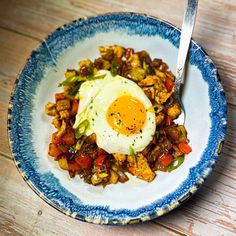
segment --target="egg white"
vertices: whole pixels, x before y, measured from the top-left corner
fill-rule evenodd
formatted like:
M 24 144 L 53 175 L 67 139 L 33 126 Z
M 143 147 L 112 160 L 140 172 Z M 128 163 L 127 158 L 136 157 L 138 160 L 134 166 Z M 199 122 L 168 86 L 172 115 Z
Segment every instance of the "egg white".
M 96 133 L 96 141 L 98 146 L 110 153 L 130 154 L 130 146 L 136 152 L 142 151 L 151 141 L 155 132 L 156 126 L 154 113 L 147 111 L 146 114 L 146 120 L 141 133 L 134 134 L 127 136 L 116 131 L 108 124 L 106 114 L 109 107 L 116 99 L 122 96 L 127 95 L 137 98 L 144 106 L 146 110 L 152 106 L 150 101 L 140 87 L 134 82 L 118 75 L 113 77 L 109 71 L 103 71 L 99 73 L 105 73 L 106 75 L 104 79 L 100 80 L 88 81 L 82 84 L 80 91 L 80 102 L 75 124 L 74 127 L 85 119 L 89 120 L 90 126 L 86 134 L 88 135 L 92 133 Z

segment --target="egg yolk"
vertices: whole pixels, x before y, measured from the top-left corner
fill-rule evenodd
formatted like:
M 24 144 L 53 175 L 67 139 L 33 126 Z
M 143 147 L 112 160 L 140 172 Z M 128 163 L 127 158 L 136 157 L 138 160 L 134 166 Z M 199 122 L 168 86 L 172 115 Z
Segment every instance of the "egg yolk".
M 121 134 L 127 135 L 127 136 L 138 133 L 141 133 L 142 131 L 143 126 L 146 120 L 146 110 L 144 106 L 138 99 L 131 96 L 127 96 L 125 95 L 116 99 L 109 107 L 106 114 L 107 120 L 110 126 L 116 131 Z

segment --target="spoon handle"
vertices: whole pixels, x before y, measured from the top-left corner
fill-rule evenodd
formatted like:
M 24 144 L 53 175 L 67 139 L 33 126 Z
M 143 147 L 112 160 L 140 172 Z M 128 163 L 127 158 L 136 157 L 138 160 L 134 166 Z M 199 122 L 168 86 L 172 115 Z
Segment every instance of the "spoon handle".
M 199 0 L 188 0 L 184 15 L 181 34 L 180 43 L 178 54 L 177 64 L 176 73 L 175 89 L 178 91 L 176 91 L 178 94 L 181 84 L 185 83 L 184 82 L 184 77 L 183 75 L 185 63 L 191 38 L 191 37 L 193 30 L 197 11 L 198 1 Z

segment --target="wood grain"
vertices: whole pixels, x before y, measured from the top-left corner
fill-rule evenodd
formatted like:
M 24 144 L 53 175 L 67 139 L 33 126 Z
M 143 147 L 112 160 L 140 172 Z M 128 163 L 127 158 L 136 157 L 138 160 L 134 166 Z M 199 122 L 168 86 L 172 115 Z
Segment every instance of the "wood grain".
M 0 152 L 4 153 L 10 156 L 11 154 L 8 143 L 7 132 L 7 115 L 8 103 L 13 85 L 18 74 L 24 65 L 25 61 L 29 57 L 31 52 L 40 42 L 28 37 L 23 36 L 0 28 L 0 87 L 0 92 L 1 90 L 0 97 L 0 141 L 1 139 L 0 146 Z
M 0 74 L 0 87 L 1 85 L 0 94 L 0 131 L 1 129 L 0 136 L 0 141 L 1 139 L 0 146 L 0 153 L 10 156 L 11 156 L 11 153 L 9 147 L 7 135 L 7 115 L 8 103 L 10 95 L 10 93 L 12 86 L 13 81 L 14 83 L 15 78 L 11 78 L 4 76 Z
M 0 74 L 4 75 L 7 77 L 12 77 L 16 78 L 17 75 L 21 70 L 26 60 L 30 55 L 32 50 L 36 48 L 39 43 L 39 41 L 34 40 L 28 37 L 23 36 L 16 33 L 13 33 L 10 31 L 3 29 L 0 28 L 0 54 L 1 52 L 0 63 L 1 67 L 0 68 Z
M 57 28 L 70 21 L 82 17 L 114 11 L 139 11 L 159 17 L 181 27 L 182 15 L 185 1 L 169 1 L 167 5 L 165 1 L 158 1 L 150 0 L 144 3 L 142 0 L 134 1 L 127 0 L 119 1 L 100 0 L 98 5 L 96 0 L 84 1 L 54 1 L 50 0 L 42 1 L 36 4 L 32 1 L 22 1 L 18 5 L 16 0 L 10 2 L 7 0 L 1 0 L 2 7 L 0 9 L 0 15 L 2 16 L 0 20 L 0 26 L 40 40 Z M 228 99 L 230 103 L 236 104 L 236 93 L 230 93 L 232 86 L 236 92 L 236 81 L 233 77 L 236 72 L 236 60 L 234 55 L 236 50 L 236 26 L 235 1 L 214 1 L 200 0 L 196 24 L 193 36 L 199 44 L 203 46 L 215 62 L 221 76 L 225 89 L 229 94 Z M 166 14 L 170 12 L 172 14 Z M 17 24 L 15 20 L 17 18 Z
M 175 235 L 177 234 L 153 222 L 149 222 L 142 224 L 125 226 L 125 227 L 120 226 L 116 227 L 95 225 L 74 220 L 56 210 L 48 205 L 33 192 L 23 180 L 16 169 L 12 160 L 7 159 L 0 155 L 0 166 L 4 166 L 0 171 L 0 235 L 59 235 L 76 235 L 80 236 L 85 235 L 91 235 L 95 236 L 106 235 L 108 236 L 117 235 L 127 236 L 132 235 L 148 235 L 153 236 L 157 234 L 165 236 L 168 235 Z
M 113 11 L 138 11 L 157 16 L 174 24 L 180 26 L 185 1 L 156 1 L 152 0 L 146 1 L 138 0 L 134 1 L 128 0 L 118 1 L 100 0 L 98 5 L 96 0 L 82 1 L 54 1 L 50 0 L 40 1 L 31 1 L 1 0 L 0 5 L 0 111 L 0 165 L 4 168 L 0 168 L 0 235 L 68 235 L 72 234 L 81 235 L 157 235 L 173 235 L 177 234 L 198 235 L 206 235 L 206 231 L 210 235 L 236 235 L 236 229 L 236 103 L 236 61 L 235 57 L 236 45 L 236 2 L 232 0 L 219 0 L 213 1 L 201 0 L 198 13 L 196 26 L 194 32 L 194 38 L 205 48 L 216 64 L 219 71 L 228 101 L 228 131 L 224 147 L 216 168 L 195 196 L 176 210 L 152 222 L 133 226 L 121 227 L 97 226 L 85 223 L 78 222 L 60 213 L 45 203 L 27 186 L 18 173 L 11 159 L 11 154 L 8 145 L 6 126 L 8 99 L 16 77 L 30 53 L 44 37 L 58 27 L 74 19 L 81 17 Z

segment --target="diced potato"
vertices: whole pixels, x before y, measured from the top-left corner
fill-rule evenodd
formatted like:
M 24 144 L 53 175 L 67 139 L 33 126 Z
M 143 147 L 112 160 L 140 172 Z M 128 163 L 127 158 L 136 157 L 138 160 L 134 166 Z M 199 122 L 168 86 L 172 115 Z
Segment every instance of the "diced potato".
M 141 62 L 139 58 L 138 54 L 135 53 L 131 55 L 128 60 L 127 63 L 131 65 L 132 68 L 135 68 L 140 67 L 141 69 Z
M 60 99 L 62 100 L 58 100 L 56 103 L 56 107 L 57 111 L 68 110 L 71 108 L 70 101 L 69 99 Z
M 113 47 L 114 53 L 116 58 L 122 58 L 123 55 L 125 51 L 123 47 L 116 45 L 114 46 Z
M 67 159 L 66 158 L 62 158 L 58 160 L 58 163 L 61 169 L 68 170 L 69 169 Z
M 113 46 L 103 46 L 99 47 L 100 54 L 103 59 L 110 61 L 115 57 L 116 58 L 122 58 L 125 51 L 121 46 L 115 45 Z
M 114 52 L 112 47 L 110 46 L 100 46 L 99 48 L 100 54 L 102 58 L 109 61 L 113 59 L 113 56 Z
M 68 110 L 63 110 L 59 112 L 60 118 L 63 119 L 68 119 L 70 116 L 70 114 Z
M 62 124 L 60 128 L 57 133 L 57 137 L 59 138 L 60 137 L 64 134 L 66 133 L 66 124 L 64 120 L 62 120 Z
M 165 117 L 163 113 L 158 113 L 160 114 L 157 114 L 155 119 L 156 121 L 156 125 L 157 125 L 161 124 L 164 119 L 164 117 Z
M 45 110 L 46 114 L 50 116 L 54 116 L 57 115 L 56 104 L 49 102 L 45 105 Z
M 128 155 L 127 157 L 127 161 L 131 164 L 134 165 L 135 163 L 134 158 L 132 156 Z
M 103 60 L 103 69 L 106 70 L 110 69 L 111 65 L 109 61 L 105 60 Z
M 155 92 L 154 87 L 149 87 L 145 88 L 144 86 L 143 90 L 147 97 L 151 100 L 153 100 L 155 97 Z
M 167 111 L 167 113 L 171 118 L 172 119 L 176 119 L 179 115 L 181 112 L 179 104 L 175 103 L 174 105 L 170 107 Z
M 101 183 L 102 181 L 102 179 L 98 177 L 96 173 L 92 175 L 94 176 L 91 177 L 91 181 L 93 185 L 97 185 Z
M 65 74 L 66 79 L 68 79 L 75 76 L 76 74 L 76 70 L 67 70 Z
M 140 67 L 134 67 L 129 71 L 129 75 L 130 75 L 132 80 L 136 81 L 140 81 L 144 79 L 146 75 L 146 73 L 144 69 Z
M 165 81 L 166 80 L 166 76 L 165 73 L 158 70 L 156 70 L 155 73 L 158 77 L 162 79 L 162 81 Z
M 155 100 L 157 103 L 158 104 L 162 104 L 166 102 L 167 100 L 171 95 L 171 93 L 165 92 L 156 92 L 155 96 Z
M 130 164 L 128 169 L 130 173 L 137 177 L 138 178 L 142 179 L 146 181 L 151 182 L 155 177 L 155 173 L 153 172 L 148 164 L 147 159 L 140 153 L 136 155 L 137 161 L 137 165 L 135 165 L 135 163 L 134 158 L 133 158 L 130 156 L 129 155 L 127 160 L 128 160 Z
M 157 82 L 159 81 L 157 76 L 153 75 L 151 75 L 147 76 L 145 79 L 141 80 L 139 83 L 138 82 L 139 86 L 151 86 L 155 84 L 155 83 L 159 83 Z
M 167 99 L 171 96 L 172 93 L 167 91 L 166 87 L 163 81 L 158 76 L 158 83 L 155 83 L 154 87 L 155 89 L 155 102 L 156 100 L 157 104 L 161 104 L 165 103 Z
M 87 60 L 81 60 L 79 63 L 80 68 L 84 66 L 88 67 L 92 66 L 93 63 L 92 62 L 90 59 L 85 59 Z
M 61 126 L 61 122 L 59 118 L 59 115 L 57 115 L 53 118 L 52 123 L 56 129 L 59 129 Z
M 109 182 L 112 184 L 116 184 L 119 178 L 119 176 L 115 171 L 111 170 L 110 171 L 110 177 Z
M 113 154 L 113 155 L 115 159 L 118 163 L 118 164 L 122 165 L 121 164 L 126 160 L 127 156 L 123 154 L 114 153 L 116 154 Z
M 157 80 L 155 84 L 154 85 L 154 86 L 156 93 L 163 92 L 163 91 L 167 91 L 166 87 L 164 83 L 160 78 L 156 76 L 156 80 Z

